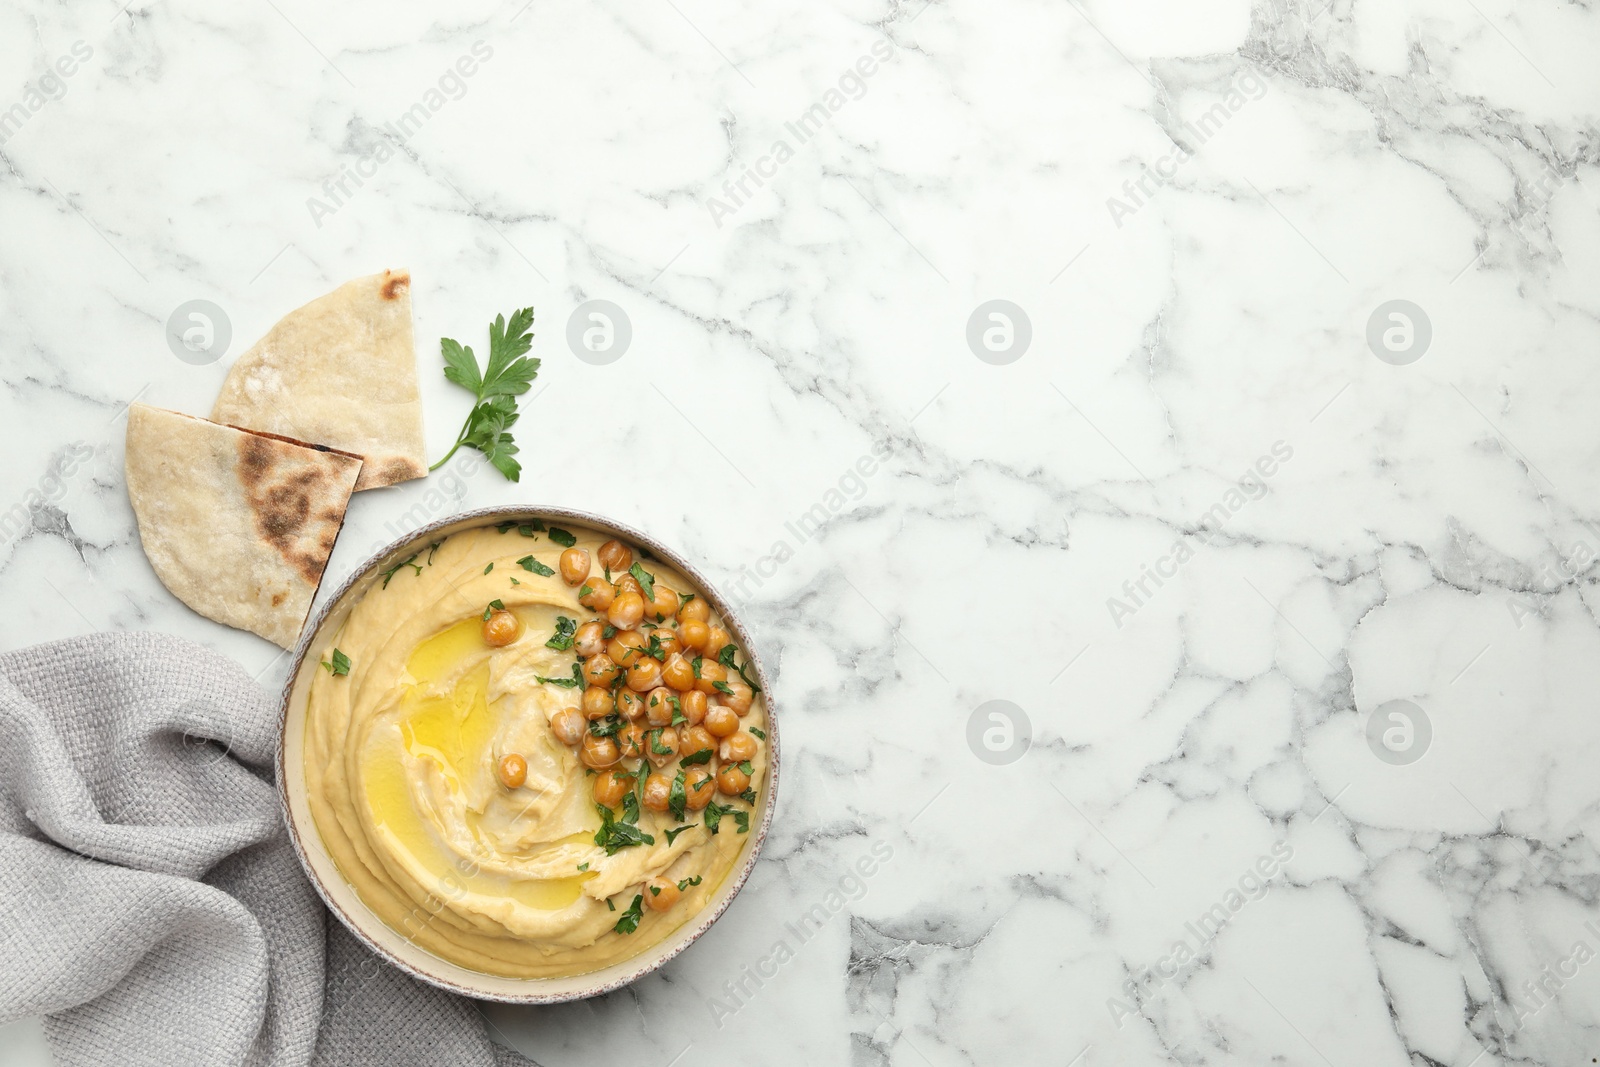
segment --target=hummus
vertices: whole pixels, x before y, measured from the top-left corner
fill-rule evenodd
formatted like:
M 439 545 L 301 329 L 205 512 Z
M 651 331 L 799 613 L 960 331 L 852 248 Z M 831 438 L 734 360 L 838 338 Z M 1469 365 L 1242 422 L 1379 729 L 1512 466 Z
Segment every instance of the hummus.
M 758 691 L 737 722 L 744 744 L 760 746 L 735 775 L 748 774 L 749 789 L 687 811 L 677 788 L 671 810 L 655 811 L 638 803 L 650 765 L 625 754 L 612 768 L 592 769 L 553 730 L 552 720 L 581 704 L 572 627 L 606 617 L 579 604 L 589 585 L 574 589 L 559 570 L 568 535 L 594 560 L 605 537 L 585 529 L 551 530 L 537 524 L 459 531 L 373 583 L 318 655 L 325 663 L 309 689 L 304 767 L 310 808 L 329 854 L 364 903 L 391 927 L 442 959 L 493 975 L 536 978 L 582 974 L 623 961 L 653 946 L 696 915 L 714 896 L 750 839 L 745 832 L 767 783 L 766 707 Z M 641 788 L 604 813 L 595 801 L 596 778 L 636 772 Z M 486 616 L 501 607 L 521 622 L 520 637 L 494 648 L 485 637 Z M 683 595 L 696 593 L 682 575 L 654 560 L 638 560 L 650 578 Z M 651 880 L 674 882 L 682 895 L 666 911 L 639 904 Z M 681 769 L 676 759 L 655 768 L 664 776 L 718 772 L 725 750 Z M 514 754 L 527 769 L 513 788 L 497 767 Z M 672 618 L 642 621 L 638 633 L 673 632 Z M 599 733 L 618 724 L 610 715 L 583 724 Z M 609 834 L 603 825 L 629 823 L 628 833 Z M 707 647 L 705 664 L 728 653 Z

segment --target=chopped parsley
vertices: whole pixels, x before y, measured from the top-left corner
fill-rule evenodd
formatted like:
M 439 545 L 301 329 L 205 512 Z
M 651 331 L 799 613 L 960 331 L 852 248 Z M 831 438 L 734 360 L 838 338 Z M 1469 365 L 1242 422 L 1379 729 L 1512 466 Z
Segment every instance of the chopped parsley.
M 609 641 L 618 632 L 616 627 L 611 625 L 608 623 L 603 628 L 602 635 L 605 640 Z
M 747 787 L 743 792 L 739 794 L 739 798 L 749 803 L 753 806 L 756 802 L 757 796 L 754 789 Z
M 491 601 L 485 610 L 482 617 L 483 621 L 489 620 L 494 611 L 502 611 L 506 610 L 503 603 L 499 598 Z
M 591 595 L 594 592 L 593 587 L 586 583 L 580 588 L 578 595 L 580 600 Z
M 672 747 L 661 744 L 661 738 L 663 731 L 660 727 L 650 731 L 648 735 L 651 751 L 657 755 L 670 755 L 675 751 Z
M 732 695 L 733 691 L 731 687 L 726 681 L 720 680 L 713 682 L 713 686 L 717 691 L 726 695 Z
M 576 537 L 569 532 L 563 529 L 555 527 L 550 527 L 548 531 L 548 535 L 551 540 L 567 548 L 576 546 Z
M 750 733 L 756 736 L 761 740 L 765 740 L 767 736 L 765 732 L 757 727 L 752 726 L 747 728 Z
M 732 816 L 738 828 L 738 833 L 747 833 L 749 824 L 749 812 L 722 805 L 712 801 L 705 810 L 704 819 L 707 829 L 714 835 L 718 833 L 721 819 L 725 816 Z
M 737 652 L 736 646 L 731 643 L 722 648 L 718 656 L 719 662 L 726 667 L 737 671 L 740 676 L 753 692 L 760 693 L 762 688 L 747 674 L 748 660 L 742 664 L 735 664 L 734 660 Z
M 580 872 L 585 872 L 589 870 L 590 864 L 588 861 L 578 865 L 576 869 Z
M 425 563 L 430 567 L 433 563 L 434 555 L 438 549 L 445 542 L 441 541 L 430 543 L 428 557 Z
M 672 845 L 678 835 L 680 835 L 691 828 L 691 824 L 687 824 L 678 827 L 664 830 L 668 846 Z
M 493 569 L 495 564 L 493 562 L 489 562 L 484 569 L 483 574 L 488 575 Z
M 621 717 L 613 713 L 599 720 L 591 721 L 589 725 L 589 733 L 593 736 L 599 738 L 611 737 L 616 735 L 624 728 L 625 724 Z
M 348 675 L 351 665 L 351 660 L 342 651 L 335 647 L 332 651 L 330 660 L 322 660 L 322 665 L 335 677 Z
M 642 906 L 643 898 L 642 894 L 636 894 L 632 903 L 616 922 L 614 930 L 621 934 L 630 934 L 636 931 L 642 916 Z
M 702 880 L 700 874 L 689 878 L 681 880 L 677 883 L 677 888 L 681 892 L 692 886 L 698 886 Z
M 737 765 L 739 770 L 747 776 L 753 775 L 753 768 L 749 759 L 741 762 Z
M 648 602 L 654 602 L 655 598 L 654 587 L 655 577 L 648 572 L 644 570 L 640 563 L 635 562 L 629 567 L 629 572 L 639 583 L 643 591 L 644 599 Z
M 707 764 L 713 755 L 713 749 L 707 748 L 681 757 L 680 762 L 681 766 L 692 766 L 696 765 Z
M 703 658 L 697 654 L 691 661 L 691 665 L 694 677 L 698 680 L 701 676 L 701 671 Z
M 413 553 L 410 557 L 397 563 L 389 569 L 382 571 L 383 581 L 381 588 L 386 589 L 393 576 L 402 568 L 408 566 L 413 567 L 417 576 L 422 573 L 422 567 L 414 562 L 420 553 Z
M 594 836 L 595 844 L 605 849 L 608 855 L 614 855 L 623 848 L 655 843 L 653 836 L 642 831 L 634 823 L 626 821 L 617 822 L 611 809 L 601 805 L 595 805 L 603 823 Z
M 554 575 L 555 571 L 542 563 L 530 554 L 518 560 L 518 564 L 528 571 L 538 575 L 547 577 Z
M 576 621 L 566 617 L 557 615 L 555 634 L 545 643 L 545 647 L 560 651 L 570 650 L 574 643 L 574 635 L 577 627 Z
M 675 819 L 683 820 L 687 799 L 687 794 L 685 788 L 686 772 L 680 767 L 674 778 L 669 791 L 669 807 Z
M 535 675 L 537 681 L 544 684 L 549 684 L 568 689 L 581 688 L 585 686 L 581 664 L 574 662 L 573 667 L 573 678 L 551 678 Z

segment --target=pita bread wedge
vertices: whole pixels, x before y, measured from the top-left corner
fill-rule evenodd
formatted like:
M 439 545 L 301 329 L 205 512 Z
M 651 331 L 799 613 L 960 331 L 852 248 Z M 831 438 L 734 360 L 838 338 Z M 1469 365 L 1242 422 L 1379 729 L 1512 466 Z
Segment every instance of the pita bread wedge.
M 257 344 L 238 358 L 227 375 L 210 418 L 215 422 L 317 443 L 361 456 L 364 462 L 357 491 L 426 476 L 427 472 L 407 271 L 388 271 L 352 281 L 283 317 Z
M 257 634 L 287 649 L 296 643 L 337 536 L 363 463 L 360 457 L 267 434 L 249 432 L 136 402 L 129 410 L 126 443 L 126 480 L 145 554 L 164 585 L 191 609 L 213 620 Z

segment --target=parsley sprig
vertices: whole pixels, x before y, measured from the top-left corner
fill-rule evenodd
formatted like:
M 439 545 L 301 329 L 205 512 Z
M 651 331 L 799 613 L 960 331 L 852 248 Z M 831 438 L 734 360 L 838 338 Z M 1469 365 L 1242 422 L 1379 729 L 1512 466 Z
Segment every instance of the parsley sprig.
M 481 451 L 509 481 L 519 481 L 521 465 L 514 457 L 518 450 L 509 431 L 519 418 L 516 397 L 526 393 L 537 375 L 541 360 L 525 356 L 532 343 L 533 308 L 523 308 L 512 313 L 509 323 L 499 315 L 490 326 L 490 352 L 487 367 L 482 370 L 472 349 L 448 338 L 441 338 L 441 350 L 445 364 L 444 377 L 475 394 L 476 401 L 453 447 L 429 471 L 439 469 L 463 444 Z

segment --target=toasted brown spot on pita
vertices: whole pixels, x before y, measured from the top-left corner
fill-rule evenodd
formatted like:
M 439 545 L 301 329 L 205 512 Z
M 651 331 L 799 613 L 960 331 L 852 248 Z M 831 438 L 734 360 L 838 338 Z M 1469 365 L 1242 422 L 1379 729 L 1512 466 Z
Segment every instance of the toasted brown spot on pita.
M 408 289 L 410 281 L 409 275 L 404 273 L 394 274 L 386 272 L 386 280 L 381 290 L 381 297 L 385 300 L 395 300 L 401 291 Z
M 312 519 L 312 499 L 325 499 L 324 485 L 330 477 L 325 470 L 304 468 L 288 473 L 277 473 L 278 461 L 291 459 L 291 446 L 263 436 L 249 435 L 241 440 L 239 451 L 239 477 L 244 486 L 258 533 L 292 567 L 313 585 L 319 581 L 333 543 L 331 538 L 319 538 L 318 546 L 322 551 L 316 554 L 300 551 L 300 537 Z
M 281 605 L 287 594 L 283 592 L 275 593 L 271 598 L 271 604 L 275 607 Z

